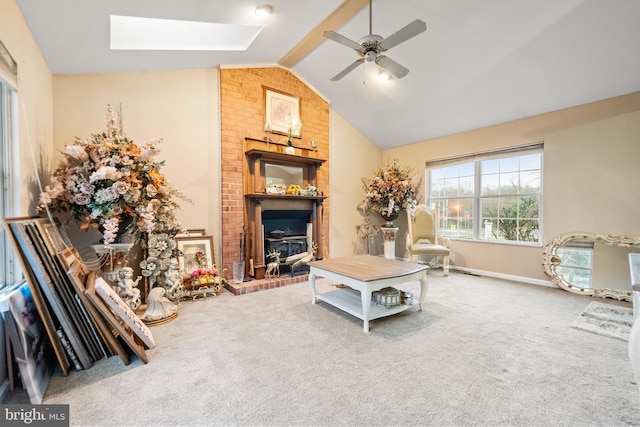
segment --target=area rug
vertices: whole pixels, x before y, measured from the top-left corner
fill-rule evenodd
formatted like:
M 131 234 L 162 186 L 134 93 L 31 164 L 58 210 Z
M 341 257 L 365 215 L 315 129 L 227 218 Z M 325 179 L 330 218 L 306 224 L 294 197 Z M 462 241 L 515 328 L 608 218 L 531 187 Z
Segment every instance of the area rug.
M 627 341 L 633 321 L 633 309 L 616 305 L 603 303 L 593 301 L 572 324 L 573 328 Z

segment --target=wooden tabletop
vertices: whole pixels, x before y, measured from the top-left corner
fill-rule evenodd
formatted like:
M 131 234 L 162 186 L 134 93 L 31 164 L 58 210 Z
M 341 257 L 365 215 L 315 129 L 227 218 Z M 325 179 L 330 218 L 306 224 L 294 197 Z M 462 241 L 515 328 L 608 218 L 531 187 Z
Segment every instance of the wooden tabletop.
M 333 272 L 348 277 L 365 282 L 407 275 L 428 269 L 428 266 L 389 259 L 377 256 L 367 255 L 358 255 L 356 256 L 320 260 L 309 262 L 309 266 Z

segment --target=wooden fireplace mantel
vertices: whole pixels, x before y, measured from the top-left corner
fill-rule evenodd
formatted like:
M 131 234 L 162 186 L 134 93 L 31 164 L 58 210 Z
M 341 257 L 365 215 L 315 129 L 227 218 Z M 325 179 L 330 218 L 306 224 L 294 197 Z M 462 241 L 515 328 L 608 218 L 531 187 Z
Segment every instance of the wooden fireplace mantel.
M 255 159 L 263 158 L 267 160 L 284 162 L 289 163 L 293 162 L 301 165 L 306 164 L 314 165 L 317 167 L 321 166 L 326 160 L 297 154 L 289 154 L 275 151 L 268 151 L 256 149 L 253 149 L 245 152 L 246 155 Z
M 300 146 L 295 148 L 295 154 L 289 154 L 285 152 L 286 144 L 270 141 L 269 142 L 252 138 L 245 138 L 244 152 L 247 157 L 264 157 L 270 160 L 289 162 L 293 161 L 299 164 L 314 164 L 318 167 L 327 160 L 318 157 L 318 152 L 309 148 Z
M 299 196 L 274 194 L 262 193 L 255 193 L 253 194 L 246 194 L 245 197 L 252 199 L 258 199 L 287 200 L 309 200 L 322 201 L 326 199 L 326 196 L 307 196 L 301 195 Z
M 250 255 L 253 260 L 254 274 L 255 279 L 263 279 L 266 270 L 262 213 L 264 209 L 293 210 L 308 210 L 312 212 L 310 219 L 314 243 L 317 244 L 316 259 L 322 259 L 324 251 L 322 234 L 323 226 L 323 201 L 327 198 L 322 193 L 322 188 L 318 196 L 270 194 L 266 193 L 264 172 L 264 164 L 271 163 L 301 167 L 304 171 L 304 189 L 307 185 L 316 186 L 317 171 L 326 160 L 318 157 L 316 152 L 310 149 L 296 147 L 296 154 L 289 154 L 284 152 L 284 145 L 245 137 L 244 152 L 246 161 L 244 167 L 244 193 L 246 201 L 245 224 L 248 224 L 251 232 Z

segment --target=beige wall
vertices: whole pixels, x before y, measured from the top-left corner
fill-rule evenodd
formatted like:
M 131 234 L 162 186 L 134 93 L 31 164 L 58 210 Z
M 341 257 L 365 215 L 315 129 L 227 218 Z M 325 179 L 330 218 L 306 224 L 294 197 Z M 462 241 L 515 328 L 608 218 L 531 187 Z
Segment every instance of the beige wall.
M 364 195 L 364 188 L 361 178 L 370 176 L 382 162 L 382 151 L 339 115 L 331 109 L 330 114 L 330 137 L 331 143 L 330 162 L 331 166 L 330 173 L 332 209 L 330 229 L 331 240 L 329 246 L 330 257 L 338 257 L 366 253 L 365 243 L 356 236 L 356 227 L 364 222 L 364 217 L 358 212 L 357 207 Z M 372 253 L 382 253 L 382 243 L 377 239 L 377 246 L 372 249 Z
M 19 115 L 19 125 L 18 134 L 19 138 L 18 157 L 20 188 L 19 200 L 15 205 L 15 215 L 34 215 L 37 202 L 38 189 L 34 161 L 41 173 L 50 160 L 52 151 L 53 115 L 53 95 L 51 74 L 14 0 L 0 0 L 0 38 L 18 65 L 18 79 L 19 101 L 17 106 Z
M 162 137 L 158 159 L 166 162 L 162 169 L 163 174 L 177 188 L 187 193 L 193 201 L 193 205 L 177 200 L 181 207 L 177 217 L 188 228 L 205 228 L 207 232 L 215 237 L 220 235 L 220 183 L 219 88 L 217 70 L 183 70 L 175 71 L 54 76 L 55 136 L 55 150 L 62 150 L 64 145 L 73 143 L 75 136 L 86 138 L 105 129 L 107 104 L 121 105 L 124 125 L 128 136 L 138 143 Z M 214 251 L 218 255 L 220 251 L 218 246 Z
M 423 142 L 385 151 L 384 158 L 398 158 L 402 163 L 424 171 L 424 161 L 541 141 L 544 141 L 543 224 L 543 246 L 559 234 L 574 231 L 584 231 L 616 235 L 640 235 L 640 223 L 637 219 L 640 206 L 637 187 L 640 180 L 640 168 L 636 167 L 640 155 L 640 92 L 620 97 L 468 132 Z M 528 247 L 474 242 L 452 241 L 452 264 L 461 267 L 533 279 L 548 280 L 541 267 L 542 246 Z M 398 242 L 395 254 L 404 253 L 404 247 Z M 406 221 L 400 231 L 398 236 L 406 232 Z

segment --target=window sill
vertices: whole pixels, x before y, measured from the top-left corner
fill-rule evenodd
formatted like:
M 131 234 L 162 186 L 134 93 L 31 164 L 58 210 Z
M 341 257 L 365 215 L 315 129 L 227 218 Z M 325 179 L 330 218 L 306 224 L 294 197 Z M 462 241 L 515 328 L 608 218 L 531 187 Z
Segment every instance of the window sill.
M 478 243 L 498 245 L 512 246 L 527 247 L 537 247 L 541 248 L 543 247 L 542 243 L 536 242 L 527 242 L 505 241 L 490 240 L 468 239 L 456 237 L 451 237 L 442 235 L 451 241 L 455 241 L 473 243 Z

